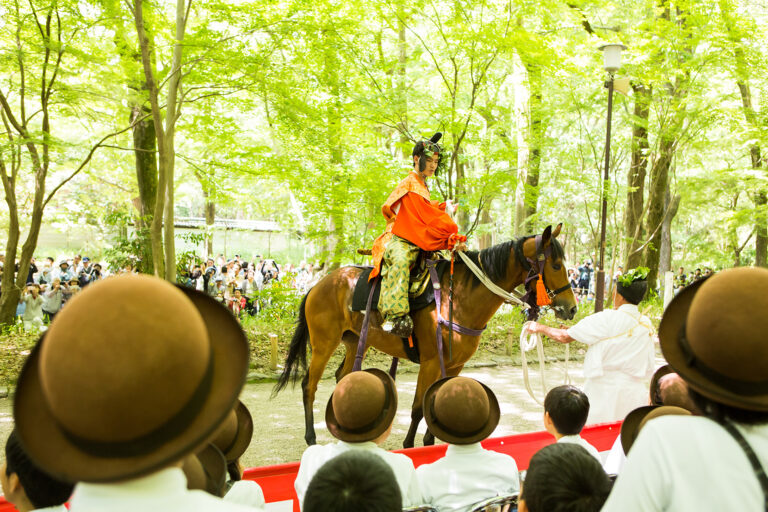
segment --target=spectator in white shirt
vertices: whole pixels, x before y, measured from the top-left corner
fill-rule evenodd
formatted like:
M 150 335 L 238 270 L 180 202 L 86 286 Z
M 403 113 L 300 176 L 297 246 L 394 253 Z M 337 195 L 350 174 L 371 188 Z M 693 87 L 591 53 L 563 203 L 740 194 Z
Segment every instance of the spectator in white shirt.
M 304 512 L 343 512 L 354 511 L 377 512 L 400 512 L 402 508 L 402 499 L 397 481 L 391 468 L 379 457 L 371 453 L 353 450 L 341 454 L 327 462 L 319 469 L 309 484 L 303 506 Z
M 557 443 L 570 443 L 580 445 L 599 462 L 602 460 L 596 448 L 580 436 L 581 431 L 586 423 L 590 406 L 589 399 L 580 389 L 571 385 L 563 385 L 551 389 L 545 397 L 544 406 L 544 424 L 547 431 L 555 437 Z
M 326 445 L 314 445 L 307 448 L 303 454 L 294 487 L 300 504 L 302 504 L 310 482 L 322 465 L 342 453 L 353 450 L 370 452 L 378 456 L 391 467 L 396 477 L 401 492 L 403 508 L 421 504 L 422 500 L 413 463 L 406 455 L 389 452 L 379 447 L 390 434 L 397 407 L 397 391 L 393 380 L 387 373 L 377 369 L 351 372 L 338 382 L 326 408 L 326 425 L 331 434 L 340 441 Z
M 768 286 L 768 269 L 743 267 L 722 271 L 680 290 L 665 311 L 659 329 L 660 346 L 667 362 L 687 382 L 692 400 L 703 416 L 669 416 L 652 420 L 645 425 L 633 445 L 604 510 L 628 512 L 728 510 L 764 511 L 768 500 L 768 481 L 764 469 L 768 467 L 768 398 L 766 334 L 768 330 L 768 296 L 765 291 Z
M 472 510 L 475 504 L 497 496 L 517 493 L 519 489 L 519 477 L 516 462 L 510 455 L 484 449 L 479 442 L 491 435 L 498 424 L 500 416 L 499 404 L 492 390 L 476 380 L 464 377 L 449 377 L 437 381 L 426 391 L 424 399 L 424 415 L 430 432 L 440 439 L 449 443 L 445 456 L 433 463 L 420 466 L 417 470 L 420 488 L 426 502 L 441 511 L 460 512 Z
M 43 330 L 44 324 L 44 317 L 42 308 L 44 299 L 40 294 L 40 286 L 35 283 L 28 283 L 25 293 L 21 300 L 26 306 L 22 319 L 25 330 Z
M 569 443 L 556 443 L 542 448 L 531 458 L 522 489 L 518 505 L 518 512 L 599 512 L 611 489 L 611 481 L 598 462 L 581 446 Z
M 22 447 L 15 430 L 13 430 L 8 438 L 5 448 L 5 463 L 0 470 L 0 483 L 2 487 L 3 494 L 7 501 L 13 504 L 18 512 L 67 512 L 64 504 L 69 498 L 72 493 L 73 485 L 58 480 L 39 469 L 30 459 Z
M 77 483 L 70 502 L 70 512 L 132 512 L 139 511 L 188 512 L 244 512 L 255 509 L 228 503 L 202 491 L 189 491 L 180 463 L 188 454 L 196 452 L 216 431 L 237 400 L 248 370 L 248 342 L 238 323 L 227 310 L 199 291 L 178 288 L 158 278 L 137 275 L 116 277 L 86 288 L 69 302 L 28 357 L 19 375 L 14 406 L 14 419 L 19 439 L 30 457 L 43 470 L 61 480 Z

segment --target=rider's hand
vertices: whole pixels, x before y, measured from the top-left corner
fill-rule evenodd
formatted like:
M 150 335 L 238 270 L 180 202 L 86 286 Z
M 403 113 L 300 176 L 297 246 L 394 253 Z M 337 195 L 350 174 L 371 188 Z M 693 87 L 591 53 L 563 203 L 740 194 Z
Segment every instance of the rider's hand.
M 531 321 L 527 327 L 527 331 L 532 334 L 535 333 L 539 332 L 538 329 L 539 325 L 537 322 Z
M 467 251 L 467 246 L 465 242 L 458 242 L 454 247 L 454 251 L 460 251 L 464 252 Z

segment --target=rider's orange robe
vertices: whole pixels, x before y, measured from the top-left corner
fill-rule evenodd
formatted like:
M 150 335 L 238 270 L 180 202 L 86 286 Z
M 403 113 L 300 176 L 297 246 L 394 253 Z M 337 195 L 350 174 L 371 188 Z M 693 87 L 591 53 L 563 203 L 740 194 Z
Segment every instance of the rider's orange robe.
M 382 213 L 387 221 L 385 231 L 374 242 L 372 250 L 373 266 L 369 280 L 379 275 L 381 262 L 388 241 L 395 234 L 426 250 L 437 250 L 451 248 L 456 241 L 455 234 L 459 231 L 456 225 L 445 212 L 446 204 L 431 200 L 429 192 L 423 180 L 415 171 L 411 171 L 407 177 L 399 183 L 382 207 Z

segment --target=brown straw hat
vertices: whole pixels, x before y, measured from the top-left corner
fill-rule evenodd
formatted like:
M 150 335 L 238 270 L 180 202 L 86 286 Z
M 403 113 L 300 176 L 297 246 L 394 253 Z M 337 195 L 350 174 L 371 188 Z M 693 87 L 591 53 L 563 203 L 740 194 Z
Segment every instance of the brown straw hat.
M 389 429 L 397 411 L 397 392 L 394 381 L 386 372 L 376 369 L 367 369 L 350 373 L 338 382 L 327 404 L 325 419 L 327 428 L 334 437 L 344 442 L 363 442 L 375 440 Z
M 670 365 L 688 384 L 690 388 L 716 402 L 743 409 L 768 412 L 768 337 L 768 316 L 765 311 L 768 306 L 768 269 L 746 267 L 726 270 L 694 283 L 681 291 L 668 306 L 662 318 L 659 330 L 660 345 L 664 356 Z
M 136 275 L 113 278 L 93 284 L 71 299 L 33 350 L 23 367 L 17 385 L 14 416 L 20 439 L 33 460 L 53 476 L 71 482 L 110 482 L 138 477 L 173 464 L 205 444 L 231 410 L 244 383 L 248 365 L 248 343 L 240 326 L 228 310 L 200 292 L 176 287 L 157 278 Z
M 192 455 L 188 455 L 184 460 L 182 464 L 182 469 L 187 479 L 187 488 L 191 490 L 202 490 L 212 495 L 219 497 L 223 497 L 226 492 L 226 478 L 227 474 L 225 457 L 218 448 L 212 444 L 208 444 L 200 451 Z
M 621 442 L 624 453 L 628 454 L 640 431 L 645 425 L 649 421 L 657 417 L 668 415 L 684 415 L 691 416 L 691 412 L 680 407 L 670 406 L 660 406 L 651 405 L 640 407 L 630 412 L 624 420 L 622 424 L 620 433 L 621 437 Z
M 219 431 L 211 441 L 223 454 L 228 464 L 233 462 L 243 455 L 250 443 L 253 435 L 253 424 L 252 417 L 246 406 L 239 399 L 234 409 L 230 412 L 220 427 Z
M 476 443 L 486 438 L 495 430 L 500 418 L 500 409 L 497 398 L 490 388 L 473 379 L 465 377 L 447 377 L 433 383 L 425 394 L 423 404 L 424 417 L 430 432 L 443 441 L 454 444 L 462 445 Z

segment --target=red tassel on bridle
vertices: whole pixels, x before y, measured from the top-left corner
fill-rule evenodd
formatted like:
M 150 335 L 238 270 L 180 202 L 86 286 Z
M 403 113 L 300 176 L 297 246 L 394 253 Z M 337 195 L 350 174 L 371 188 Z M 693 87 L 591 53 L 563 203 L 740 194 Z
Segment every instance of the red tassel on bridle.
M 551 304 L 551 301 L 547 292 L 544 282 L 542 274 L 538 274 L 538 280 L 536 284 L 536 300 L 537 306 L 547 306 Z

